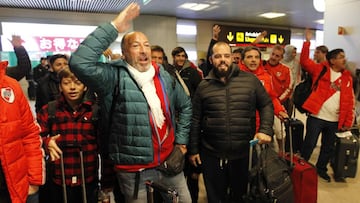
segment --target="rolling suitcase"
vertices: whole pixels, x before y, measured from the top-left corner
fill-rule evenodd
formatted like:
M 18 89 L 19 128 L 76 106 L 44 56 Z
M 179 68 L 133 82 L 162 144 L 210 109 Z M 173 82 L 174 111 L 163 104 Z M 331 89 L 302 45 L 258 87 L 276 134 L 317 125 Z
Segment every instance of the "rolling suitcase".
M 147 202 L 150 203 L 157 203 L 155 202 L 154 201 L 154 191 L 156 191 L 167 194 L 172 203 L 177 203 L 178 201 L 178 194 L 176 190 L 171 188 L 169 188 L 162 184 L 157 182 L 151 181 L 150 180 L 145 182 L 147 191 Z
M 292 143 L 293 151 L 295 154 L 300 152 L 303 144 L 304 128 L 304 123 L 300 120 L 295 118 L 291 118 L 290 117 L 289 122 L 285 123 L 286 140 L 285 141 L 285 152 L 290 152 L 290 138 L 289 140 L 290 133 L 290 129 L 292 132 L 291 134 L 292 138 Z
M 286 134 L 285 147 L 285 152 L 290 152 L 290 141 L 289 137 L 290 135 L 290 131 L 291 129 L 292 139 L 292 145 L 293 151 L 296 155 L 296 153 L 300 153 L 303 144 L 304 136 L 304 123 L 300 120 L 296 118 L 296 110 L 294 107 L 293 111 L 293 115 L 292 118 L 289 119 L 288 122 L 285 122 L 285 130 Z
M 292 145 L 289 145 L 290 153 L 285 153 L 285 157 L 289 162 L 292 168 L 291 177 L 293 185 L 295 203 L 317 203 L 318 179 L 317 172 L 315 167 L 307 161 L 296 155 L 294 155 Z M 289 127 L 289 143 L 293 143 L 292 140 L 293 134 L 292 136 L 293 128 Z M 287 125 L 291 125 L 291 123 Z
M 83 155 L 83 152 L 81 146 L 77 145 L 65 145 L 67 146 L 62 146 L 62 150 L 67 149 L 79 149 L 79 153 L 81 172 L 81 179 L 83 203 L 87 203 L 86 186 L 85 179 Z M 63 154 L 62 152 L 60 155 L 61 174 L 62 180 L 63 198 L 63 202 L 66 203 L 67 203 L 67 192 L 65 178 L 65 171 Z
M 353 178 L 356 176 L 357 168 L 357 162 L 359 151 L 359 138 L 349 131 L 350 136 L 342 137 L 337 137 L 337 139 L 335 143 L 335 155 L 333 159 L 332 166 L 332 167 L 334 171 L 334 177 L 340 178 L 344 178 L 348 177 Z

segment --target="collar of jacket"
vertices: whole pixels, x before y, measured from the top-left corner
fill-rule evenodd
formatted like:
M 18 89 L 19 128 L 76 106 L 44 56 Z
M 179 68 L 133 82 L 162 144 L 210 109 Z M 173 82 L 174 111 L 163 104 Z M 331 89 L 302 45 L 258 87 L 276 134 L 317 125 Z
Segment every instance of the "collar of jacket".
M 191 67 L 191 62 L 189 60 L 185 60 L 184 65 L 181 67 L 178 66 L 174 63 L 172 66 L 177 70 L 180 72 L 185 69 Z
M 260 75 L 264 73 L 265 71 L 264 67 L 260 64 L 256 70 L 254 71 L 251 70 L 243 64 L 238 65 L 240 66 L 240 70 L 243 70 L 241 71 L 252 73 L 256 75 Z

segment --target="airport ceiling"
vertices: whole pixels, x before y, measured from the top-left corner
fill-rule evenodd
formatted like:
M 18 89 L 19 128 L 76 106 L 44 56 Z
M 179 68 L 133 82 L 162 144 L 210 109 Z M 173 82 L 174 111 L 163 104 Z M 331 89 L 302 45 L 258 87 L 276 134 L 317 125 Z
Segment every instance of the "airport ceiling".
M 0 7 L 17 8 L 34 9 L 81 12 L 100 13 L 117 13 L 125 7 L 130 2 L 137 1 L 141 6 L 141 14 L 148 14 L 166 16 L 175 16 L 182 19 L 192 19 L 209 20 L 241 23 L 261 25 L 279 26 L 283 27 L 302 28 L 323 29 L 323 25 L 315 22 L 316 20 L 323 19 L 323 13 L 316 11 L 313 6 L 313 0 L 0 0 Z M 200 11 L 192 11 L 179 8 L 183 3 L 202 3 L 211 5 L 207 9 Z M 278 12 L 285 13 L 286 16 L 273 19 L 267 19 L 257 16 L 266 12 Z

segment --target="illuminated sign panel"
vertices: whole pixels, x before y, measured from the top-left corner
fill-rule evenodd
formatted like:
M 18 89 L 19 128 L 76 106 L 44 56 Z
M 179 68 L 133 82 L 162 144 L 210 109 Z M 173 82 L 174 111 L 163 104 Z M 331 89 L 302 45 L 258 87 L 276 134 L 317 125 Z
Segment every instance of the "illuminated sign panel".
M 228 43 L 233 46 L 247 46 L 253 43 L 256 38 L 262 31 L 266 30 L 267 34 L 261 41 L 258 45 L 261 46 L 272 46 L 276 44 L 285 45 L 290 43 L 291 31 L 284 29 L 276 29 L 249 27 L 228 26 L 226 25 L 220 25 L 221 31 L 219 34 L 219 41 L 223 41 Z
M 40 51 L 57 51 L 55 52 L 64 51 L 75 51 L 83 40 L 85 39 L 83 38 L 69 37 L 34 37 L 35 40 L 37 45 L 38 45 Z

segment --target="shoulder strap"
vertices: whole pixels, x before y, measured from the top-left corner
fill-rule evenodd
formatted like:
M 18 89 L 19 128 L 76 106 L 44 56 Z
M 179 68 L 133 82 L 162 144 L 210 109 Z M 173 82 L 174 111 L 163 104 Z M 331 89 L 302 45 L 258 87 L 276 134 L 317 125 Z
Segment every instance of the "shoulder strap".
M 318 83 L 320 79 L 325 73 L 327 68 L 325 67 L 327 66 L 323 66 L 323 68 L 319 75 L 314 83 L 313 88 L 312 86 L 312 90 L 315 90 L 317 88 L 318 84 Z
M 48 102 L 48 127 L 50 136 L 52 136 L 52 126 L 55 122 L 56 116 L 55 118 L 56 108 L 57 101 L 55 100 L 52 101 Z
M 91 119 L 93 122 L 98 120 L 99 119 L 98 114 L 99 106 L 97 102 L 95 102 L 92 106 L 92 119 Z
M 176 69 L 175 72 L 177 78 L 184 90 L 186 94 L 186 95 L 190 96 L 190 93 L 188 88 L 180 75 Z

